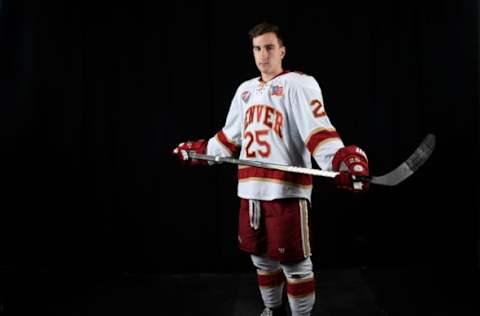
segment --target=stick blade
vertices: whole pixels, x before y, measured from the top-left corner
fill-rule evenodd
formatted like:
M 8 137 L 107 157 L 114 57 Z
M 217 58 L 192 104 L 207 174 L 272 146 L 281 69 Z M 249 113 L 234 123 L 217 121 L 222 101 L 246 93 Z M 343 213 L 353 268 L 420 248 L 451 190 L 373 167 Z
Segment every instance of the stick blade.
M 428 160 L 432 153 L 435 147 L 436 140 L 435 135 L 429 133 L 415 151 L 411 154 L 409 158 L 398 167 L 392 171 L 384 175 L 375 177 L 372 178 L 371 182 L 377 184 L 389 186 L 394 186 L 400 183 L 410 176 L 415 172 Z

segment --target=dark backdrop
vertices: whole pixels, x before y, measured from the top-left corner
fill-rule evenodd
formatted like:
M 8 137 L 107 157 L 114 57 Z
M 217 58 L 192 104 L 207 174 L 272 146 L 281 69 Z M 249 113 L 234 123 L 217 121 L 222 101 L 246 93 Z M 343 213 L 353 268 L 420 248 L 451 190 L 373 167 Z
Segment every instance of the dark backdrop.
M 237 203 L 236 192 L 236 170 L 234 166 L 187 169 L 179 165 L 169 153 L 181 140 L 211 137 L 222 126 L 236 87 L 243 81 L 257 75 L 247 34 L 252 25 L 266 19 L 282 25 L 287 45 L 286 68 L 312 74 L 322 86 L 328 115 L 347 144 L 358 144 L 369 154 L 372 174 L 384 174 L 405 160 L 428 132 L 436 133 L 438 143 L 432 159 L 416 174 L 397 187 L 373 187 L 367 196 L 353 196 L 335 191 L 330 180 L 316 178 L 311 219 L 314 232 L 314 259 L 317 267 L 388 266 L 419 264 L 466 267 L 477 265 L 478 217 L 478 9 L 476 0 L 436 1 L 432 4 L 417 1 L 343 2 L 277 1 L 273 3 L 253 1 L 230 2 L 180 1 L 169 5 L 137 1 L 122 5 L 96 1 L 62 2 L 2 0 L 1 4 L 0 163 L 0 230 L 0 265 L 25 268 L 159 272 L 240 271 L 251 269 L 248 257 L 236 248 Z

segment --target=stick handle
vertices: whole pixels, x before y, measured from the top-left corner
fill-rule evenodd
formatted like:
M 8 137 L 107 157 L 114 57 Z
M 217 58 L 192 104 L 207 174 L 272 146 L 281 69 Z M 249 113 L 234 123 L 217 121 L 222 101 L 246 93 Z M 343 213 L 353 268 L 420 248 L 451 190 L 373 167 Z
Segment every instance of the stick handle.
M 334 178 L 339 172 L 316 169 L 293 166 L 284 165 L 264 162 L 249 160 L 245 160 L 229 157 L 213 156 L 209 155 L 199 154 L 193 151 L 187 151 L 187 156 L 191 159 L 205 160 L 217 163 L 223 163 L 223 162 L 240 165 L 250 166 L 254 167 L 271 169 L 295 173 L 305 174 L 309 175 L 327 177 Z

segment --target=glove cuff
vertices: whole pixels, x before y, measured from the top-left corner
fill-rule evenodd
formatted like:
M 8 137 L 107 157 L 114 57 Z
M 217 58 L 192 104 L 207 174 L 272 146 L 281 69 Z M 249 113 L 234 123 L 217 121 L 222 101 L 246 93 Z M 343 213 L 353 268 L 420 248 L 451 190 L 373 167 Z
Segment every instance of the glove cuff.
M 342 148 L 337 151 L 332 161 L 332 169 L 335 171 L 348 171 L 353 174 L 368 175 L 369 171 L 368 164 L 368 159 L 364 151 L 358 147 L 354 145 L 350 145 Z

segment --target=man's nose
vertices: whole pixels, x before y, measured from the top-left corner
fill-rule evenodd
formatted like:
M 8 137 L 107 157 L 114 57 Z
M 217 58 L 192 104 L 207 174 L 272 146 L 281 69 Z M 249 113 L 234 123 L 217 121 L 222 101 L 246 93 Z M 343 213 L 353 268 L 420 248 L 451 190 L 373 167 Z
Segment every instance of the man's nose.
M 268 51 L 266 49 L 262 49 L 260 52 L 260 55 L 262 58 L 266 58 L 268 55 Z

